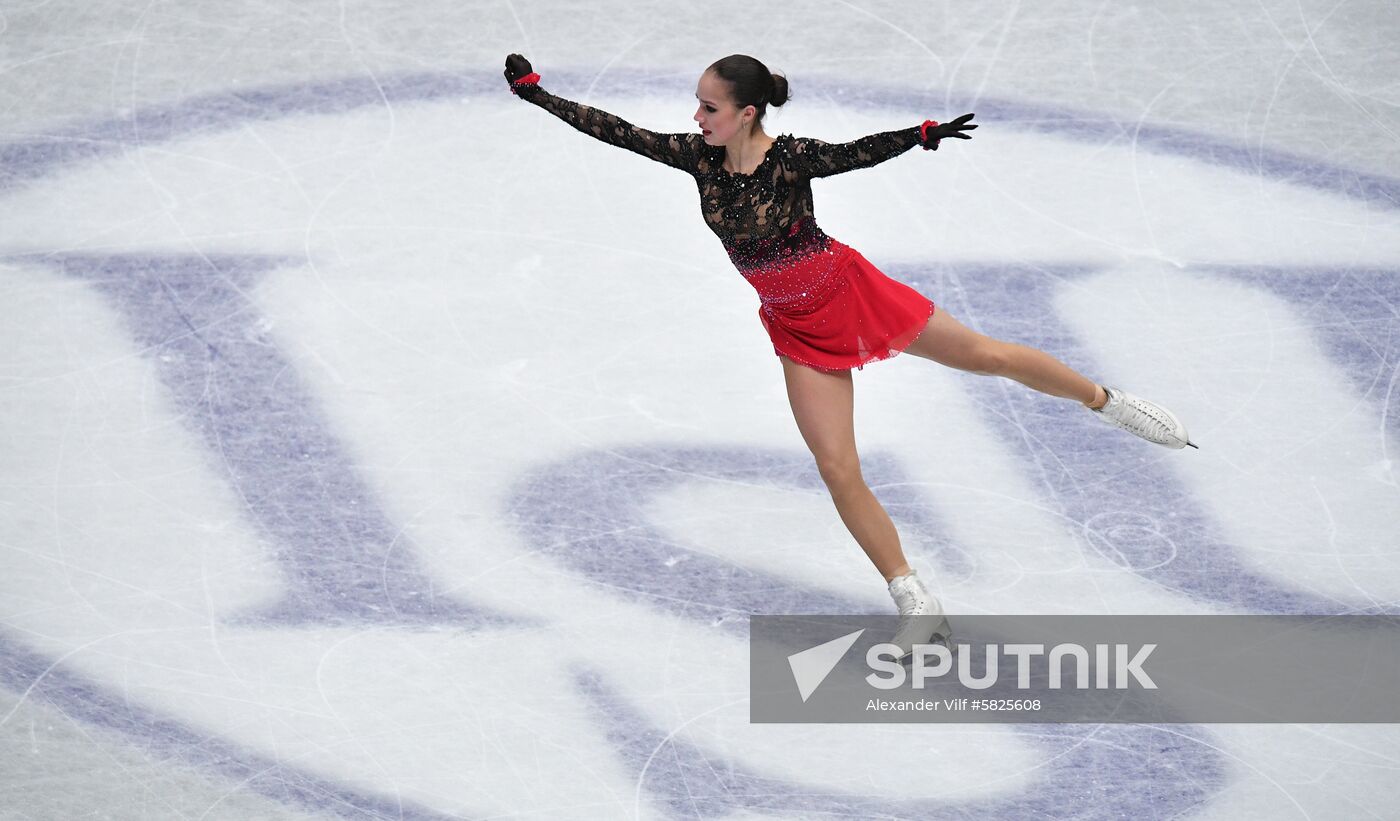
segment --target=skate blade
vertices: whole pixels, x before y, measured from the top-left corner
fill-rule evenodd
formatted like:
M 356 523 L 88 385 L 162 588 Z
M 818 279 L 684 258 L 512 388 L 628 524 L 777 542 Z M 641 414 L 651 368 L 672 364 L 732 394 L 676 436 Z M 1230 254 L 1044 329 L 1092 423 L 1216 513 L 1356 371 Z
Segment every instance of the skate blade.
M 939 625 L 935 630 L 932 638 L 941 640 L 948 650 L 951 656 L 956 655 L 957 651 L 957 647 L 953 639 L 951 627 L 945 614 Z
M 949 652 L 950 656 L 956 656 L 957 648 L 953 640 L 950 625 L 946 616 L 941 617 L 940 623 L 935 628 L 928 641 L 920 643 L 927 644 L 942 643 Z M 899 657 L 896 661 L 906 666 L 910 664 L 914 655 L 912 651 Z

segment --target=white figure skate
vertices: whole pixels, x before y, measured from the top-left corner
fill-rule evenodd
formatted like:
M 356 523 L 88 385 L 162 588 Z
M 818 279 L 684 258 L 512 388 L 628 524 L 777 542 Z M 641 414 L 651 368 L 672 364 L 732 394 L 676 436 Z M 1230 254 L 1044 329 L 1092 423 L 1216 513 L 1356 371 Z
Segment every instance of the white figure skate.
M 915 571 L 911 569 L 908 574 L 897 577 L 889 582 L 888 588 L 900 615 L 897 631 L 891 642 L 897 645 L 901 651 L 898 660 L 903 664 L 912 660 L 912 647 L 917 644 L 925 644 L 941 641 L 952 653 L 955 649 L 949 624 L 938 599 L 931 595 L 917 576 Z
M 1103 407 L 1091 410 L 1107 423 L 1154 443 L 1175 449 L 1190 446 L 1199 449 L 1190 441 L 1186 428 L 1172 412 L 1156 404 L 1121 390 L 1103 386 L 1108 399 Z

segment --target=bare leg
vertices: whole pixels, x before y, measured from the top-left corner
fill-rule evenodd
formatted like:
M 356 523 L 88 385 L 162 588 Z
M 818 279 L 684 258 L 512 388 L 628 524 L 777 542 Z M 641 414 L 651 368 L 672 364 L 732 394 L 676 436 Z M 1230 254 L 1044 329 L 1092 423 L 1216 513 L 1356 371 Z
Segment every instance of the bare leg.
M 998 340 L 966 328 L 939 306 L 924 331 L 906 351 L 951 367 L 975 373 L 1008 377 L 1048 395 L 1074 399 L 1091 408 L 1101 407 L 1107 400 L 1102 387 L 1047 353 L 1027 346 Z
M 845 525 L 887 581 L 909 571 L 896 528 L 888 514 L 864 482 L 854 439 L 853 406 L 853 382 L 849 372 L 825 373 L 801 365 L 786 357 L 781 357 L 789 399 L 799 430 L 815 459 L 820 474 Z

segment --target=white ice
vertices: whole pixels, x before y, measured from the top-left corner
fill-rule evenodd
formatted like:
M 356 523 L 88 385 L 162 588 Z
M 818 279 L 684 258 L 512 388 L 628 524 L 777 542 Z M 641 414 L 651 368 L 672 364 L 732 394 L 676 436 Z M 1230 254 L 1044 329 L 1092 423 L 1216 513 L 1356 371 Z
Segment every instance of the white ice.
M 814 475 L 751 291 L 702 221 L 690 177 L 588 138 L 505 90 L 503 56 L 525 53 L 549 90 L 658 131 L 693 131 L 691 85 L 715 58 L 747 52 L 789 77 L 795 99 L 768 114 L 767 129 L 835 141 L 977 110 L 976 137 L 815 184 L 818 224 L 976 329 L 1040 346 L 1049 318 L 1100 380 L 1164 402 L 1186 420 L 1201 451 L 1168 452 L 1089 422 L 1072 434 L 1021 386 L 901 356 L 855 374 L 859 449 L 887 466 L 876 494 L 913 493 L 929 531 L 898 517 L 905 549 L 953 614 L 1245 613 L 1277 591 L 1337 612 L 1395 612 L 1400 591 L 1400 504 L 1395 469 L 1400 285 L 1400 16 L 1383 0 L 1228 3 L 732 3 L 647 7 L 617 2 L 191 4 L 55 1 L 0 9 L 0 660 L 0 818 L 812 818 L 893 801 L 901 817 L 981 816 L 1014 805 L 1049 816 L 1117 817 L 1129 795 L 1144 818 L 1386 819 L 1400 803 L 1400 734 L 1392 724 L 1192 725 L 1084 739 L 1072 784 L 1044 740 L 1009 725 L 751 725 L 742 612 L 688 617 L 649 590 L 618 545 L 645 546 L 707 597 L 727 567 L 884 612 L 889 595 L 823 492 L 779 477 Z M 1175 742 L 1216 769 L 1197 800 L 1172 804 L 1173 781 L 1145 785 L 1124 762 Z M 1230 600 L 1226 582 L 1169 583 L 1134 561 L 1172 562 L 1189 553 L 1256 580 L 1258 599 Z M 419 580 L 448 605 L 435 617 L 376 610 L 376 593 Z M 1130 470 L 1163 482 L 1162 508 L 1099 503 Z M 771 781 L 786 805 L 715 793 L 731 769 Z M 1160 535 L 1160 549 L 1127 560 L 1103 546 L 1114 527 Z M 234 619 L 282 603 L 306 618 L 248 626 Z M 802 792 L 840 791 L 849 805 L 802 799 Z M 569 559 L 589 551 L 606 568 L 589 574 Z M 771 473 L 728 475 L 762 456 Z M 132 271 L 166 272 L 131 287 Z

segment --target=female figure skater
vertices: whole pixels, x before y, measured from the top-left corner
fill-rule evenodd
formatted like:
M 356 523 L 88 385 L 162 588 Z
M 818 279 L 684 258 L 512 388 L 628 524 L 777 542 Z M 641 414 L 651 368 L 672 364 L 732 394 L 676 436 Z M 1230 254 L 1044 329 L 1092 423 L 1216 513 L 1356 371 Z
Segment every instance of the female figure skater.
M 814 222 L 811 179 L 873 166 L 918 145 L 934 151 L 942 138 L 970 139 L 972 113 L 943 124 L 932 121 L 835 145 L 786 133 L 770 137 L 761 126 L 768 105 L 781 106 L 788 98 L 787 81 L 750 56 L 733 54 L 710 65 L 698 81 L 695 119 L 701 133 L 654 133 L 606 112 L 557 97 L 539 87 L 539 76 L 523 56 L 511 53 L 505 61 L 505 76 L 513 93 L 595 138 L 692 174 L 699 190 L 703 217 L 760 299 L 759 316 L 781 362 L 794 418 L 845 525 L 885 579 L 901 618 L 894 640 L 907 661 L 912 645 L 937 639 L 954 649 L 943 608 L 907 563 L 893 521 L 863 481 L 854 438 L 852 369 L 905 352 L 965 371 L 1007 377 L 1044 393 L 1079 401 L 1106 422 L 1171 449 L 1190 444 L 1184 425 L 1167 409 L 1117 389 L 1098 385 L 1045 352 L 983 335 L 963 326 L 917 291 L 884 275 L 858 252 L 824 233 Z

